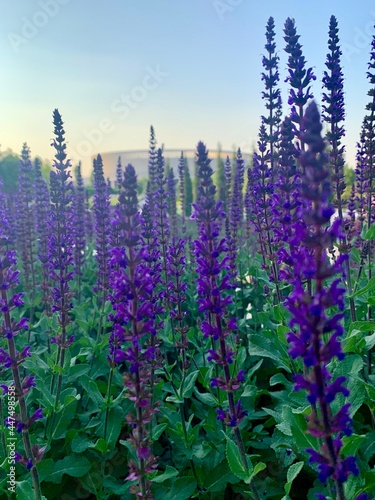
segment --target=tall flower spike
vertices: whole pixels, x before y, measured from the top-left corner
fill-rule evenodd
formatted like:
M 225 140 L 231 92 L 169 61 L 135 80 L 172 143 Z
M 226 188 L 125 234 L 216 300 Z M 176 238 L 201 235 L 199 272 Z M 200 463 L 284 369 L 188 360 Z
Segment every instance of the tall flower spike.
M 74 214 L 74 248 L 75 272 L 78 283 L 78 288 L 77 299 L 80 300 L 81 292 L 83 268 L 85 257 L 86 240 L 85 235 L 85 190 L 81 170 L 81 163 L 79 163 L 76 170 L 76 181 L 77 185 L 74 191 L 73 216 Z
M 90 206 L 90 195 L 89 191 L 85 188 L 85 232 L 87 240 L 90 244 L 93 240 L 94 233 L 92 212 Z
M 155 348 L 149 346 L 151 336 L 155 335 L 152 295 L 155 285 L 152 278 L 148 263 L 144 258 L 144 254 L 149 252 L 141 236 L 142 222 L 138 209 L 136 172 L 131 164 L 125 168 L 123 187 L 115 213 L 115 222 L 119 236 L 120 245 L 112 250 L 111 265 L 114 270 L 111 277 L 111 296 L 114 312 L 111 316 L 114 326 L 110 339 L 110 355 L 109 359 L 112 364 L 126 362 L 127 366 L 124 378 L 127 396 L 134 406 L 134 411 L 129 413 L 126 418 L 132 429 L 132 434 L 129 440 L 136 452 L 136 460 L 129 461 L 129 474 L 126 479 L 133 482 L 130 491 L 142 499 L 151 499 L 151 483 L 147 478 L 147 474 L 153 472 L 156 467 L 156 460 L 151 451 L 148 427 L 155 411 L 150 388 L 151 366 L 155 358 Z
M 339 44 L 338 31 L 338 25 L 335 17 L 331 15 L 329 29 L 329 37 L 328 46 L 330 51 L 327 55 L 326 67 L 328 71 L 324 71 L 323 84 L 324 91 L 322 98 L 323 103 L 322 108 L 322 116 L 324 120 L 330 126 L 326 136 L 330 146 L 329 163 L 329 167 L 334 190 L 334 206 L 337 208 L 340 219 L 343 219 L 343 208 L 344 202 L 342 196 L 346 187 L 344 177 L 344 157 L 345 147 L 340 143 L 345 134 L 343 123 L 345 117 L 343 83 L 344 79 L 340 61 L 341 52 Z
M 148 177 L 150 185 L 150 193 L 154 193 L 156 189 L 156 185 L 155 183 L 156 179 L 157 161 L 157 151 L 155 134 L 153 126 L 151 126 L 150 129 L 149 151 L 148 166 Z M 150 204 L 153 201 L 150 199 Z
M 110 218 L 111 218 L 108 186 L 105 180 L 103 168 L 102 158 L 99 154 L 93 163 L 94 169 L 94 186 L 95 190 L 93 206 L 94 210 L 96 245 L 96 258 L 98 266 L 98 277 L 97 286 L 100 293 L 101 304 L 105 303 L 108 290 L 108 270 L 109 250 L 111 231 Z
M 178 167 L 179 181 L 179 186 L 180 204 L 181 208 L 182 226 L 182 235 L 184 235 L 186 231 L 186 215 L 185 211 L 186 197 L 185 189 L 186 191 L 185 176 L 185 163 L 183 153 L 181 150 L 181 155 L 179 161 Z
M 171 226 L 171 236 L 175 238 L 177 237 L 177 217 L 176 194 L 176 187 L 177 181 L 174 176 L 174 172 L 172 166 L 169 170 L 167 178 L 167 186 L 168 196 L 167 201 L 168 213 L 170 218 Z
M 34 162 L 35 178 L 35 205 L 36 223 L 37 245 L 37 253 L 42 269 L 42 281 L 41 286 L 43 300 L 42 298 L 43 305 L 47 314 L 51 313 L 50 301 L 51 303 L 51 287 L 49 275 L 49 266 L 48 261 L 49 257 L 48 250 L 49 218 L 50 220 L 50 198 L 47 184 L 42 176 L 41 167 L 41 162 L 37 157 Z
M 322 127 L 316 103 L 312 102 L 307 108 L 303 121 L 303 140 L 308 149 L 301 154 L 300 160 L 305 173 L 302 177 L 301 195 L 312 204 L 305 204 L 301 215 L 305 226 L 299 225 L 295 235 L 295 244 L 301 248 L 299 270 L 292 283 L 293 289 L 286 303 L 291 315 L 290 326 L 296 331 L 288 333 L 288 341 L 290 345 L 290 355 L 294 358 L 301 357 L 305 367 L 304 375 L 295 375 L 296 390 L 306 390 L 308 400 L 311 405 L 311 413 L 308 418 L 308 431 L 313 435 L 320 438 L 322 443 L 318 451 L 311 448 L 306 450 L 310 455 L 310 463 L 317 465 L 320 480 L 324 483 L 331 477 L 334 482 L 338 500 L 345 499 L 343 485 L 350 474 L 359 475 L 354 457 L 342 458 L 341 451 L 343 444 L 341 438 L 352 434 L 352 428 L 348 403 L 334 413 L 331 404 L 339 393 L 348 396 L 349 392 L 345 385 L 346 378 L 342 376 L 334 379 L 328 368 L 329 363 L 333 358 L 344 359 L 339 339 L 343 332 L 343 328 L 340 323 L 344 315 L 344 290 L 340 285 L 340 279 L 330 279 L 342 271 L 342 265 L 345 257 L 341 255 L 332 264 L 328 259 L 327 250 L 335 239 L 341 236 L 339 219 L 329 226 L 334 210 L 329 201 L 331 192 L 326 165 L 325 144 L 321 136 Z M 304 289 L 302 281 L 309 277 L 313 285 L 308 290 Z M 334 306 L 340 311 L 330 317 L 329 310 Z
M 168 193 L 166 189 L 167 180 L 165 177 L 165 164 L 163 151 L 160 147 L 157 152 L 157 158 L 155 180 L 156 190 L 154 196 L 154 208 L 157 214 L 155 222 L 158 236 L 158 244 L 160 245 L 161 253 L 161 259 L 163 271 L 162 275 L 163 289 L 160 296 L 161 298 L 168 295 L 167 285 L 168 281 L 167 249 L 170 239 L 170 228 L 167 213 L 167 203 Z
M 16 250 L 8 250 L 9 228 L 9 223 L 7 219 L 4 206 L 0 204 L 0 299 L 1 303 L 0 314 L 0 338 L 6 338 L 8 351 L 0 348 L 0 366 L 1 370 L 10 368 L 12 373 L 15 396 L 18 401 L 19 414 L 8 417 L 5 425 L 15 427 L 18 432 L 22 432 L 22 438 L 28 462 L 30 467 L 35 499 L 42 500 L 38 472 L 35 466 L 37 462 L 33 454 L 29 429 L 35 419 L 28 417 L 27 400 L 24 396 L 34 384 L 35 377 L 28 376 L 22 379 L 20 372 L 20 366 L 30 354 L 28 345 L 21 351 L 17 351 L 14 337 L 24 330 L 28 329 L 27 322 L 24 318 L 19 321 L 12 319 L 13 310 L 23 305 L 22 293 L 13 294 L 10 289 L 19 284 L 19 272 L 14 269 L 17 264 Z M 8 392 L 8 386 L 2 386 L 3 391 Z M 40 408 L 38 413 L 39 419 L 43 416 Z M 0 193 L 2 190 L 2 184 L 0 184 Z
M 217 419 L 234 429 L 234 434 L 243 467 L 247 470 L 247 460 L 244 446 L 238 426 L 247 413 L 242 409 L 241 400 L 235 401 L 235 394 L 244 380 L 244 371 L 235 368 L 235 353 L 232 348 L 229 339 L 237 328 L 236 322 L 234 318 L 227 319 L 228 313 L 228 305 L 232 302 L 229 292 L 231 288 L 229 270 L 229 260 L 227 254 L 227 243 L 225 238 L 220 238 L 220 230 L 225 214 L 222 210 L 222 203 L 215 200 L 216 188 L 212 179 L 213 172 L 207 149 L 203 142 L 198 142 L 196 155 L 197 175 L 200 182 L 198 189 L 198 202 L 192 205 L 194 210 L 193 217 L 198 224 L 199 238 L 194 241 L 195 252 L 197 267 L 197 286 L 199 310 L 205 314 L 205 321 L 202 322 L 201 327 L 204 337 L 211 338 L 212 346 L 209 350 L 207 359 L 221 367 L 221 374 L 211 379 L 211 387 L 215 387 L 225 392 L 228 404 L 226 409 L 217 408 Z M 255 488 L 251 482 L 250 486 L 255 497 L 258 498 Z
M 26 288 L 33 298 L 35 294 L 36 281 L 35 274 L 35 228 L 34 205 L 34 174 L 31 160 L 30 159 L 30 151 L 26 143 L 24 143 L 21 154 L 18 170 L 18 195 L 17 199 L 18 223 L 18 232 L 20 252 L 22 261 L 22 266 L 26 284 Z
M 122 188 L 123 175 L 123 171 L 121 159 L 121 156 L 119 156 L 116 168 L 116 187 L 120 192 Z
M 304 112 L 304 108 L 307 103 L 313 96 L 311 89 L 312 81 L 316 79 L 311 67 L 306 70 L 306 60 L 302 53 L 302 46 L 299 42 L 300 37 L 297 33 L 294 20 L 288 18 L 285 23 L 284 30 L 284 39 L 286 43 L 285 50 L 289 55 L 288 60 L 288 75 L 285 81 L 290 84 L 288 103 L 291 107 L 291 119 L 296 125 L 296 134 L 302 130 L 302 120 Z M 300 149 L 304 149 L 303 141 L 299 137 L 300 145 Z
M 267 52 L 267 56 L 263 56 L 262 63 L 265 71 L 261 76 L 265 86 L 265 91 L 262 92 L 262 97 L 265 101 L 265 105 L 268 112 L 268 116 L 262 116 L 262 120 L 267 127 L 268 142 L 270 154 L 271 176 L 275 175 L 274 174 L 275 161 L 277 160 L 277 145 L 278 133 L 280 125 L 281 107 L 281 93 L 278 86 L 279 80 L 278 62 L 279 58 L 276 53 L 275 32 L 275 25 L 274 20 L 271 16 L 268 20 L 266 28 L 266 38 L 267 42 L 265 48 Z
M 61 116 L 56 108 L 53 113 L 54 132 L 55 136 L 52 145 L 55 149 L 55 159 L 53 163 L 54 170 L 50 174 L 50 185 L 51 213 L 49 240 L 48 244 L 49 252 L 50 277 L 55 283 L 53 290 L 54 305 L 51 312 L 59 312 L 59 319 L 62 331 L 55 340 L 64 351 L 69 344 L 66 337 L 66 327 L 69 322 L 69 312 L 72 306 L 71 302 L 72 294 L 68 284 L 73 278 L 73 267 L 74 263 L 73 252 L 73 236 L 74 232 L 71 226 L 71 208 L 73 197 L 73 187 L 70 170 L 71 164 L 66 154 L 65 133 Z

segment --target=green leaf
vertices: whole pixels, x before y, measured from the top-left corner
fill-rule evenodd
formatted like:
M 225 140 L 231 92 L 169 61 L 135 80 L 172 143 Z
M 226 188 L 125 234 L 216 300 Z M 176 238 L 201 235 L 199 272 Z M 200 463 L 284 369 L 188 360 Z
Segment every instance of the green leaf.
M 52 434 L 52 439 L 60 439 L 64 437 L 66 433 L 69 424 L 73 418 L 75 414 L 76 408 L 78 403 L 76 399 L 72 399 L 67 405 L 62 407 L 59 412 L 56 413 L 55 422 L 54 428 Z
M 375 224 L 371 224 L 364 236 L 363 237 L 364 240 L 371 240 L 375 239 Z
M 284 357 L 282 352 L 275 347 L 275 343 L 269 339 L 261 335 L 257 334 L 249 335 L 249 352 L 250 356 L 254 356 L 267 357 L 275 361 L 277 366 L 283 368 L 291 374 L 290 362 L 289 358 L 286 352 Z
M 152 431 L 152 435 L 151 440 L 153 441 L 157 441 L 158 439 L 164 431 L 168 426 L 168 424 L 164 423 L 166 424 L 160 424 L 155 427 Z
M 371 335 L 367 336 L 364 338 L 366 345 L 366 349 L 369 350 L 373 348 L 375 344 L 375 332 Z
M 107 431 L 106 441 L 109 449 L 113 449 L 115 446 L 119 437 L 121 431 L 123 419 L 123 412 L 121 407 L 117 406 L 109 410 L 108 416 Z M 98 431 L 103 438 L 104 436 L 104 421 L 105 415 L 103 415 L 103 420 L 99 430 Z
M 16 481 L 15 492 L 16 490 L 16 496 L 17 500 L 29 500 L 33 498 L 34 498 L 34 494 L 32 484 L 31 478 L 29 479 L 24 481 L 20 481 L 20 482 Z
M 86 390 L 87 394 L 94 402 L 99 408 L 103 408 L 104 406 L 104 399 L 98 388 L 97 384 L 86 375 L 84 375 L 80 377 L 79 381 L 83 388 Z
M 348 437 L 346 436 L 343 437 L 343 446 L 341 451 L 344 456 L 355 455 L 356 455 L 358 451 L 361 446 L 366 440 L 366 436 L 364 435 L 358 435 L 354 434 Z
M 107 450 L 107 445 L 106 441 L 102 438 L 99 438 L 95 444 L 93 443 L 90 444 L 90 448 L 91 448 L 95 449 L 99 451 L 103 454 L 105 454 Z
M 195 384 L 195 382 L 199 374 L 199 370 L 197 370 L 187 375 L 182 388 L 182 397 L 185 398 L 190 398 L 192 394 Z
M 74 453 L 81 453 L 87 449 L 92 443 L 88 436 L 86 435 L 79 434 L 77 433 L 73 439 L 71 443 L 71 448 Z
M 152 479 L 152 482 L 157 483 L 162 483 L 167 480 L 172 478 L 178 476 L 178 472 L 175 468 L 168 465 L 167 464 L 165 472 L 160 475 L 156 476 Z
M 302 469 L 304 464 L 304 462 L 300 461 L 290 466 L 287 472 L 287 482 L 284 487 L 284 491 L 285 491 L 287 495 L 289 494 L 294 480 Z
M 362 332 L 375 331 L 375 322 L 373 321 L 355 321 L 350 324 L 349 333 L 350 333 L 354 330 L 358 330 Z M 371 279 L 375 279 L 375 276 L 374 278 Z
M 73 477 L 81 477 L 89 471 L 91 467 L 91 463 L 83 456 L 76 456 L 70 455 L 56 462 L 55 465 L 54 472 L 48 476 L 48 482 L 56 483 L 57 484 L 61 483 L 62 476 L 66 474 Z
M 45 480 L 49 477 L 49 475 L 53 473 L 55 468 L 55 464 L 54 460 L 52 458 L 48 459 L 44 459 L 36 465 L 37 471 L 38 469 L 39 478 L 41 482 Z
M 358 290 L 354 293 L 350 295 L 348 295 L 349 298 L 353 298 L 367 293 L 373 291 L 375 288 L 375 277 L 372 277 L 368 282 L 365 287 L 361 288 L 363 289 Z
M 241 459 L 239 450 L 236 444 L 226 435 L 225 436 L 227 441 L 226 448 L 226 455 L 229 466 L 233 474 L 234 474 L 240 479 L 246 482 L 250 479 L 253 471 L 253 467 L 250 461 L 248 459 L 248 470 L 246 470 L 243 464 Z
M 200 393 L 196 387 L 194 387 L 194 393 L 199 400 L 205 404 L 209 406 L 213 407 L 217 406 L 217 399 L 210 393 Z

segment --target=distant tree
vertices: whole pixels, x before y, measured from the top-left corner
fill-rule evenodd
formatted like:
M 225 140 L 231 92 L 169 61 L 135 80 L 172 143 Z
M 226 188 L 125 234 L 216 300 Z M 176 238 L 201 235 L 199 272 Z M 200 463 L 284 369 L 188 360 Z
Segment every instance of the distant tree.
M 1 155 L 0 160 L 0 178 L 3 183 L 3 188 L 6 193 L 13 193 L 17 191 L 18 173 L 19 156 L 13 152 L 7 151 Z

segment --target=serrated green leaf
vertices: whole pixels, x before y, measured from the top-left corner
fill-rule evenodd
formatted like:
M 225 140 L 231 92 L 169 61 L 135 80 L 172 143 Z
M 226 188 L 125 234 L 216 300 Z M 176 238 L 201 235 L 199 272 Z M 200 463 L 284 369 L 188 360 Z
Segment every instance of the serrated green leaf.
M 290 466 L 287 472 L 287 482 L 284 487 L 284 491 L 285 491 L 287 495 L 289 494 L 294 480 L 302 469 L 304 464 L 305 463 L 301 461 L 296 463 L 295 463 Z
M 16 481 L 15 489 L 16 495 L 17 500 L 29 500 L 35 497 L 34 496 L 34 495 L 31 478 L 27 480 L 23 481 Z
M 253 466 L 249 460 L 248 466 L 248 470 L 246 470 L 243 464 L 241 459 L 239 450 L 236 444 L 226 435 L 225 436 L 227 441 L 226 446 L 226 455 L 229 466 L 233 474 L 234 474 L 240 479 L 246 481 L 250 476 L 253 471 Z
M 174 467 L 167 465 L 166 468 L 165 472 L 160 475 L 156 476 L 152 479 L 152 482 L 157 483 L 162 483 L 167 480 L 172 478 L 178 476 L 178 472 Z

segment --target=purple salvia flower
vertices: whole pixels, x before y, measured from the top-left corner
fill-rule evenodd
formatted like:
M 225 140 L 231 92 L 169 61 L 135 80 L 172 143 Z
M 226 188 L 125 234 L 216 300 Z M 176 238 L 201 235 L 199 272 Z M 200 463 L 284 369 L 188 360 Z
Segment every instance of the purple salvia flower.
M 173 238 L 168 248 L 168 252 L 167 259 L 170 279 L 168 283 L 168 292 L 171 309 L 170 314 L 172 321 L 173 332 L 177 332 L 178 336 L 176 340 L 176 346 L 180 353 L 180 360 L 183 374 L 185 374 L 188 367 L 187 353 L 188 345 L 188 340 L 186 335 L 189 327 L 183 322 L 187 312 L 183 310 L 183 304 L 186 299 L 187 284 L 184 280 L 184 276 L 186 264 L 185 247 L 185 240 Z
M 167 181 L 167 190 L 168 194 L 167 199 L 167 211 L 170 219 L 171 229 L 171 238 L 177 238 L 177 217 L 176 194 L 176 187 L 177 181 L 174 176 L 174 172 L 172 167 L 168 170 Z
M 308 149 L 301 154 L 300 160 L 303 168 L 301 194 L 309 203 L 305 204 L 301 215 L 305 226 L 297 226 L 295 233 L 295 244 L 301 249 L 299 271 L 292 282 L 293 290 L 286 303 L 292 317 L 290 325 L 295 331 L 288 334 L 290 353 L 293 358 L 301 357 L 305 367 L 304 375 L 295 375 L 296 390 L 307 390 L 307 398 L 311 405 L 312 412 L 308 419 L 308 429 L 310 433 L 322 439 L 322 444 L 318 451 L 309 448 L 310 462 L 317 465 L 320 481 L 325 482 L 331 477 L 335 483 L 336 490 L 339 500 L 344 498 L 343 485 L 349 474 L 358 474 L 354 457 L 342 458 L 341 453 L 342 444 L 341 437 L 352 433 L 349 405 L 344 405 L 338 412 L 334 413 L 330 404 L 340 392 L 347 397 L 350 391 L 343 385 L 347 379 L 341 376 L 334 380 L 328 369 L 329 362 L 335 357 L 340 360 L 344 358 L 339 339 L 344 331 L 339 321 L 343 318 L 344 300 L 344 290 L 340 285 L 340 279 L 327 280 L 342 271 L 343 255 L 331 264 L 328 258 L 327 250 L 335 239 L 342 236 L 340 230 L 340 220 L 328 227 L 335 208 L 329 203 L 331 191 L 328 179 L 329 173 L 325 166 L 327 159 L 324 152 L 325 144 L 321 136 L 322 127 L 316 104 L 312 102 L 307 108 L 303 121 L 303 141 Z M 312 287 L 306 291 L 303 286 L 303 277 L 311 280 Z M 331 317 L 326 313 L 335 305 L 339 311 Z M 307 257 L 301 259 L 305 248 Z
M 150 185 L 150 193 L 154 193 L 156 189 L 156 182 L 157 160 L 157 149 L 156 145 L 157 143 L 153 126 L 151 126 L 150 129 L 149 151 L 148 166 L 148 178 Z M 152 205 L 151 197 L 149 201 Z
M 96 249 L 96 258 L 98 266 L 98 272 L 97 287 L 100 294 L 100 298 L 102 305 L 106 300 L 108 289 L 108 280 L 109 274 L 108 270 L 109 252 L 111 232 L 111 226 L 110 222 L 111 218 L 110 205 L 108 187 L 104 177 L 102 158 L 99 154 L 93 163 L 94 169 L 94 186 L 95 190 L 93 206 L 94 210 Z
M 233 192 L 231 197 L 231 201 L 229 210 L 230 214 L 229 221 L 230 219 L 231 234 L 235 246 L 237 246 L 239 237 L 239 233 L 242 229 L 243 213 L 244 209 L 243 204 L 243 191 L 245 167 L 245 163 L 242 157 L 241 149 L 238 149 L 236 157 L 235 172 L 233 186 Z
M 301 224 L 301 217 L 300 213 L 302 205 L 300 193 L 300 177 L 296 163 L 296 157 L 298 153 L 293 143 L 294 132 L 293 131 L 293 125 L 290 118 L 286 117 L 280 127 L 279 160 L 275 185 L 275 192 L 273 198 L 273 206 L 272 208 L 274 224 L 274 228 L 273 241 L 277 247 L 278 263 L 280 267 L 279 276 L 280 279 L 287 279 L 293 275 L 295 271 L 292 265 L 295 260 L 298 260 L 299 249 L 294 243 L 295 223 Z
M 87 241 L 90 243 L 93 241 L 94 234 L 93 221 L 92 212 L 90 208 L 89 198 L 90 199 L 89 191 L 86 188 L 85 193 L 85 232 Z
M 344 177 L 344 159 L 345 147 L 340 143 L 345 134 L 343 123 L 345 116 L 343 82 L 343 74 L 340 61 L 341 52 L 339 44 L 337 19 L 331 15 L 329 29 L 329 37 L 328 46 L 330 51 L 327 55 L 326 67 L 328 71 L 324 71 L 323 84 L 324 91 L 322 97 L 322 117 L 329 127 L 326 137 L 330 146 L 329 165 L 335 198 L 334 203 L 335 208 L 337 208 L 340 219 L 343 220 L 343 208 L 344 202 L 342 196 L 346 187 Z
M 41 498 L 41 492 L 38 472 L 33 463 L 32 448 L 29 427 L 32 422 L 28 417 L 27 405 L 25 395 L 35 383 L 34 381 L 35 377 L 28 376 L 22 380 L 21 377 L 19 367 L 26 357 L 30 355 L 29 351 L 30 347 L 25 348 L 22 352 L 17 352 L 14 337 L 23 329 L 27 327 L 26 321 L 17 322 L 12 319 L 11 313 L 14 308 L 22 306 L 21 293 L 11 295 L 11 289 L 15 285 L 19 284 L 18 272 L 14 271 L 14 267 L 17 265 L 16 252 L 8 249 L 9 229 L 9 223 L 6 216 L 4 205 L 0 205 L 0 294 L 1 306 L 0 315 L 2 319 L 0 323 L 0 337 L 6 337 L 8 352 L 0 348 L 0 362 L 5 369 L 11 369 L 15 391 L 15 395 L 18 401 L 18 407 L 19 415 L 13 415 L 13 417 L 9 417 L 6 425 L 10 423 L 9 418 L 13 418 L 12 423 L 16 422 L 16 429 L 21 429 L 23 444 L 27 455 L 27 459 L 32 462 L 30 468 L 35 498 Z M 4 392 L 9 392 L 7 386 Z M 0 185 L 0 192 L 2 189 L 2 185 Z
M 232 173 L 232 165 L 229 157 L 228 155 L 224 163 L 225 187 L 226 185 L 226 199 L 229 200 L 231 199 L 231 193 Z
M 81 163 L 79 163 L 76 170 L 76 187 L 74 191 L 73 207 L 74 227 L 74 250 L 75 272 L 78 283 L 78 290 L 77 299 L 80 300 L 81 292 L 83 268 L 85 257 L 86 242 L 85 233 L 85 190 L 81 170 Z
M 170 239 L 170 233 L 169 222 L 167 214 L 167 202 L 168 194 L 165 187 L 167 182 L 165 175 L 163 150 L 160 147 L 157 152 L 157 157 L 155 177 L 155 182 L 156 190 L 154 194 L 154 208 L 157 214 L 155 220 L 156 227 L 158 238 L 158 244 L 160 245 L 161 253 L 161 258 L 163 273 L 162 280 L 163 286 L 163 290 L 160 297 L 168 297 L 167 287 L 168 279 L 167 249 Z M 153 207 L 150 204 L 150 209 Z
M 185 188 L 186 190 L 185 183 L 185 172 L 186 172 L 184 156 L 182 150 L 181 152 L 178 166 L 179 182 L 179 190 L 181 210 L 182 222 L 182 228 L 181 232 L 183 236 L 186 231 L 186 216 L 185 211 L 186 197 Z
M 262 116 L 263 122 L 268 129 L 267 133 L 268 139 L 268 144 L 270 153 L 271 175 L 272 177 L 274 174 L 275 161 L 277 160 L 277 148 L 278 132 L 280 125 L 280 119 L 282 111 L 281 98 L 281 93 L 278 86 L 279 80 L 278 62 L 279 58 L 276 53 L 275 32 L 275 25 L 274 20 L 271 16 L 268 20 L 266 28 L 266 38 L 267 42 L 265 48 L 267 52 L 267 56 L 263 56 L 262 62 L 265 72 L 263 72 L 261 77 L 266 89 L 262 93 L 262 97 L 265 101 L 265 105 L 268 112 L 268 116 Z
M 48 236 L 50 229 L 49 225 L 50 215 L 50 197 L 47 184 L 43 178 L 41 170 L 41 161 L 37 157 L 34 162 L 35 178 L 35 206 L 36 224 L 37 246 L 37 255 L 42 267 L 42 281 L 41 285 L 42 293 L 42 300 L 46 314 L 50 314 L 51 310 L 50 301 L 51 303 L 51 285 L 49 275 L 49 261 L 48 240 Z
M 338 25 L 335 16 L 331 16 L 329 28 L 329 37 L 328 46 L 330 51 L 327 55 L 326 67 L 329 70 L 324 72 L 323 82 L 322 113 L 323 120 L 328 124 L 329 128 L 326 137 L 330 147 L 328 164 L 330 173 L 330 177 L 334 194 L 333 205 L 337 209 L 340 220 L 343 221 L 343 209 L 347 203 L 342 197 L 346 187 L 344 172 L 345 159 L 344 161 L 345 148 L 341 142 L 345 134 L 345 130 L 343 124 L 345 116 L 343 83 L 344 79 L 340 59 L 342 53 L 339 46 L 338 29 Z M 349 260 L 346 260 L 346 285 L 351 296 L 352 288 Z M 345 232 L 345 237 L 339 246 L 340 253 L 347 254 L 349 247 Z M 354 301 L 351 297 L 349 299 L 352 322 L 356 320 L 356 311 Z
M 238 328 L 234 318 L 227 319 L 229 305 L 232 301 L 229 292 L 231 285 L 229 275 L 224 273 L 228 270 L 227 243 L 225 238 L 220 238 L 220 225 L 226 214 L 222 211 L 222 203 L 215 200 L 216 188 L 212 180 L 213 172 L 205 145 L 199 141 L 196 154 L 197 176 L 200 181 L 198 186 L 197 203 L 193 204 L 193 217 L 198 224 L 199 238 L 194 241 L 197 269 L 197 286 L 199 311 L 204 313 L 206 319 L 201 324 L 202 333 L 206 337 L 211 337 L 212 348 L 208 353 L 209 359 L 217 365 L 217 376 L 211 379 L 211 386 L 227 392 L 228 409 L 218 408 L 217 413 L 217 419 L 223 421 L 227 426 L 232 427 L 243 467 L 247 470 L 247 460 L 244 446 L 238 426 L 246 415 L 239 399 L 236 403 L 234 395 L 244 380 L 244 372 L 235 368 L 234 358 L 235 354 L 227 341 Z M 254 486 L 251 482 L 250 487 L 255 498 L 260 498 Z
M 118 190 L 120 192 L 122 188 L 123 174 L 123 169 L 121 160 L 121 156 L 119 156 L 116 168 L 116 187 Z
M 198 203 L 193 204 L 194 211 L 193 216 L 199 227 L 199 239 L 194 241 L 198 275 L 197 284 L 199 311 L 204 312 L 207 320 L 202 323 L 202 331 L 205 337 L 211 337 L 214 345 L 215 340 L 219 340 L 220 348 L 209 350 L 209 356 L 211 360 L 222 366 L 224 377 L 219 377 L 212 381 L 215 386 L 219 386 L 227 392 L 229 408 L 225 413 L 225 422 L 232 422 L 234 418 L 237 426 L 243 418 L 239 419 L 232 390 L 237 378 L 237 374 L 232 375 L 230 367 L 232 360 L 228 355 L 232 350 L 225 339 L 237 328 L 234 320 L 226 321 L 227 308 L 231 301 L 228 291 L 232 288 L 227 275 L 222 276 L 221 270 L 228 270 L 227 245 L 225 239 L 220 239 L 220 230 L 221 222 L 225 216 L 221 208 L 221 201 L 215 202 L 216 188 L 212 180 L 213 171 L 208 156 L 208 151 L 203 143 L 199 142 L 197 146 L 197 153 L 198 177 L 200 181 L 198 188 Z M 224 252 L 224 258 L 220 257 Z
M 53 164 L 54 169 L 50 174 L 50 197 L 51 201 L 50 222 L 50 229 L 48 242 L 50 277 L 55 283 L 53 290 L 53 304 L 52 312 L 58 312 L 60 325 L 62 329 L 61 333 L 57 337 L 57 343 L 63 351 L 69 346 L 66 336 L 66 327 L 70 321 L 69 312 L 72 306 L 72 293 L 69 287 L 69 283 L 73 278 L 74 259 L 73 254 L 73 229 L 71 225 L 71 215 L 73 196 L 73 187 L 70 170 L 71 164 L 66 154 L 65 133 L 61 116 L 56 108 L 53 113 L 54 132 L 55 138 L 52 143 L 56 152 Z
M 302 46 L 299 42 L 300 37 L 297 33 L 294 20 L 288 18 L 285 23 L 284 28 L 284 39 L 286 43 L 285 50 L 289 56 L 288 59 L 288 76 L 285 81 L 290 84 L 288 103 L 291 108 L 291 119 L 296 125 L 296 131 L 297 135 L 301 131 L 304 108 L 307 103 L 313 96 L 311 89 L 312 81 L 316 79 L 311 67 L 306 70 L 306 60 L 302 53 Z M 300 145 L 300 149 L 304 149 L 303 141 L 299 137 Z
M 123 186 L 115 213 L 115 222 L 119 236 L 120 245 L 112 250 L 111 265 L 115 269 L 111 277 L 111 300 L 115 312 L 110 316 L 114 326 L 110 339 L 110 360 L 112 364 L 125 361 L 128 367 L 124 379 L 128 399 L 134 403 L 134 413 L 127 414 L 127 422 L 133 429 L 132 435 L 129 439 L 137 453 L 137 461 L 133 460 L 129 462 L 129 474 L 126 479 L 137 483 L 131 486 L 131 492 L 142 498 L 150 498 L 151 482 L 147 480 L 146 474 L 156 469 L 156 460 L 151 451 L 147 425 L 153 416 L 155 409 L 152 404 L 150 385 L 150 366 L 155 357 L 154 350 L 148 348 L 147 343 L 155 333 L 152 297 L 154 286 L 149 268 L 143 257 L 144 253 L 148 251 L 144 244 L 141 234 L 142 228 L 142 220 L 138 211 L 137 180 L 133 165 L 128 165 L 125 170 Z
M 356 165 L 355 171 L 356 189 L 356 197 L 357 213 L 357 217 L 362 227 L 363 224 L 366 219 L 366 179 L 367 173 L 365 153 L 365 135 L 363 129 L 362 130 L 359 144 L 357 142 Z
M 18 168 L 18 193 L 16 206 L 18 215 L 17 219 L 19 246 L 22 263 L 22 267 L 25 280 L 26 288 L 34 298 L 36 285 L 35 276 L 35 229 L 34 206 L 34 174 L 31 160 L 30 159 L 30 150 L 25 142 L 22 149 L 21 156 Z

